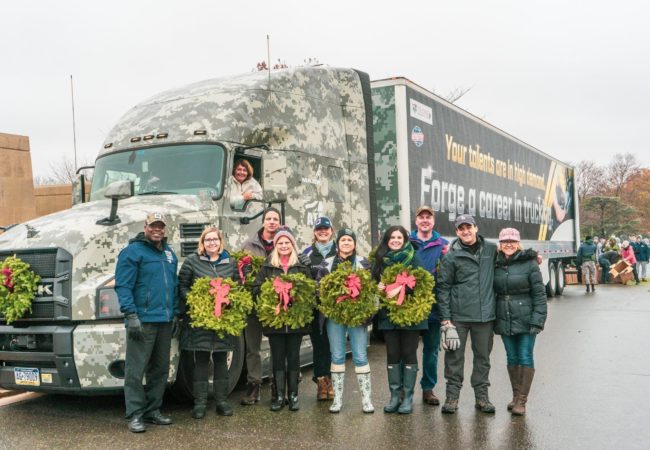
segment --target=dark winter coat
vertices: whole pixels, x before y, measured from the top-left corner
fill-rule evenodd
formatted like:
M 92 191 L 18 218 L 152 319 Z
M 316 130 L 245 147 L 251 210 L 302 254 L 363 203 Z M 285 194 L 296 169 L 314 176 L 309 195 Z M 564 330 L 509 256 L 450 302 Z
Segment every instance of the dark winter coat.
M 438 302 L 441 320 L 447 320 L 465 322 L 479 322 L 483 323 L 495 320 L 495 297 L 493 285 L 494 275 L 494 266 L 496 254 L 496 245 L 487 241 L 479 235 L 480 248 L 475 255 L 457 239 L 450 244 L 449 250 L 443 259 L 438 274 Z
M 388 316 L 388 312 L 386 308 L 381 308 L 378 313 L 378 328 L 383 331 L 386 330 L 428 330 L 428 318 L 426 318 L 422 321 L 416 324 L 409 326 L 399 326 L 391 322 Z M 408 266 L 414 268 L 423 267 L 422 261 L 420 259 L 417 254 L 413 258 Z M 385 266 L 382 271 L 382 272 L 389 266 Z
M 242 250 L 249 253 L 254 256 L 268 257 L 269 252 L 265 248 L 262 238 L 262 233 L 263 229 L 260 229 L 256 234 L 248 238 L 242 245 Z
M 118 297 L 121 312 L 125 314 L 136 313 L 142 323 L 162 323 L 171 322 L 174 316 L 179 315 L 177 292 L 177 258 L 170 246 L 164 241 L 160 250 L 140 232 L 119 254 L 115 272 L 115 290 Z
M 203 277 L 216 278 L 230 278 L 239 283 L 239 275 L 234 261 L 225 249 L 217 261 L 211 262 L 207 256 L 203 255 L 193 254 L 186 258 L 179 272 L 179 290 L 181 301 L 181 312 L 183 319 L 183 326 L 180 338 L 180 346 L 182 350 L 199 351 L 225 351 L 233 349 L 234 338 L 226 334 L 222 340 L 214 331 L 192 327 L 190 319 L 187 315 L 187 296 L 196 280 Z
M 576 263 L 581 266 L 583 262 L 590 261 L 595 261 L 596 255 L 596 251 L 597 247 L 591 240 L 587 240 L 581 244 L 578 250 L 576 258 Z
M 432 274 L 436 283 L 434 287 L 434 293 L 437 299 L 438 294 L 437 289 L 437 269 L 442 257 L 446 252 L 449 241 L 441 237 L 440 234 L 434 231 L 430 239 L 426 241 L 422 241 L 417 235 L 417 230 L 413 230 L 409 237 L 411 243 L 415 249 L 418 256 L 422 262 L 423 267 Z M 428 320 L 430 324 L 439 322 L 439 308 L 437 302 L 433 304 Z
M 525 333 L 529 333 L 531 326 L 535 326 L 543 329 L 547 315 L 547 302 L 545 288 L 539 266 L 536 259 L 537 253 L 532 250 L 526 250 L 515 253 L 511 258 L 506 258 L 502 252 L 497 255 L 494 277 L 494 288 L 496 295 L 496 311 L 495 334 L 510 335 Z
M 268 260 L 261 266 L 261 267 L 253 284 L 252 291 L 254 299 L 257 300 L 260 293 L 262 284 L 268 279 L 272 279 L 285 273 L 284 272 L 281 267 L 272 266 Z M 278 329 L 267 327 L 263 327 L 263 335 L 276 334 L 288 334 L 293 333 L 306 334 L 310 332 L 310 325 L 305 325 L 307 326 L 297 329 L 292 329 L 288 327 Z M 301 273 L 311 280 L 311 273 L 310 268 L 298 262 L 294 265 L 288 268 L 287 274 L 294 274 Z

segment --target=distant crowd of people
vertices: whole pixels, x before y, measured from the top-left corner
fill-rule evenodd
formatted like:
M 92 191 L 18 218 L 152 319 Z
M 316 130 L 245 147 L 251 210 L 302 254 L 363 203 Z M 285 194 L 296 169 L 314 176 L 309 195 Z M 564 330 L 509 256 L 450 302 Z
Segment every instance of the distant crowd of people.
M 647 280 L 647 268 L 650 257 L 650 240 L 639 235 L 622 240 L 614 235 L 608 239 L 603 238 L 587 236 L 580 246 L 577 253 L 576 262 L 581 269 L 582 282 L 586 287 L 586 292 L 595 292 L 595 286 L 598 282 L 597 275 L 597 264 L 601 269 L 601 282 L 606 285 L 612 281 L 609 273 L 612 266 L 623 260 L 630 266 L 636 284 Z

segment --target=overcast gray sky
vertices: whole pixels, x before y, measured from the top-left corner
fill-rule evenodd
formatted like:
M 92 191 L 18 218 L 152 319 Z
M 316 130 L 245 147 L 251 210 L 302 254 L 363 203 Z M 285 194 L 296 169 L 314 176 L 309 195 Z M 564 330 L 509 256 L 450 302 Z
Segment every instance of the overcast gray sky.
M 633 152 L 644 166 L 650 166 L 647 132 L 650 121 L 650 5 L 642 1 L 481 1 L 453 0 L 356 2 L 336 0 L 317 2 L 284 0 L 227 2 L 221 1 L 114 0 L 102 2 L 61 0 L 57 1 L 4 1 L 0 7 L 0 131 L 30 136 L 34 173 L 45 175 L 51 161 L 73 156 L 70 74 L 74 77 L 78 160 L 92 161 L 100 148 L 104 137 L 120 116 L 137 103 L 161 91 L 200 80 L 251 71 L 257 62 L 266 59 L 266 35 L 271 35 L 271 60 L 281 59 L 289 65 L 300 65 L 308 56 L 330 66 L 353 67 L 368 72 L 372 80 L 401 75 L 442 95 L 458 87 L 472 89 L 456 104 L 560 160 L 576 163 L 587 158 L 606 165 L 615 153 Z

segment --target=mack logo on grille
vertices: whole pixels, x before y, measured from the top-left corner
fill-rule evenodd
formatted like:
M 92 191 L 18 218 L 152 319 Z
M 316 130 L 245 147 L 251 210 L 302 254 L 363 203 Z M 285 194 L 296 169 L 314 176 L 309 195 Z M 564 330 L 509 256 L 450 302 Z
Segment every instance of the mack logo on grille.
M 38 297 L 51 296 L 53 295 L 53 283 L 45 283 L 47 284 L 42 284 L 38 285 L 37 290 L 37 294 L 36 294 Z

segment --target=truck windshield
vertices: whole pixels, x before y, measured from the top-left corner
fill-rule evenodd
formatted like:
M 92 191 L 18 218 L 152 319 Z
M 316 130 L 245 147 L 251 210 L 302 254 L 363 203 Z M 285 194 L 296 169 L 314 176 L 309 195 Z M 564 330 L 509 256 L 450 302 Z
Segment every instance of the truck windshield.
M 216 144 L 185 144 L 154 147 L 120 152 L 104 156 L 97 160 L 93 177 L 90 201 L 104 199 L 104 191 L 109 184 L 121 180 L 130 180 L 134 182 L 135 195 L 190 194 L 197 194 L 202 191 L 217 197 L 221 195 L 223 188 L 224 148 Z

